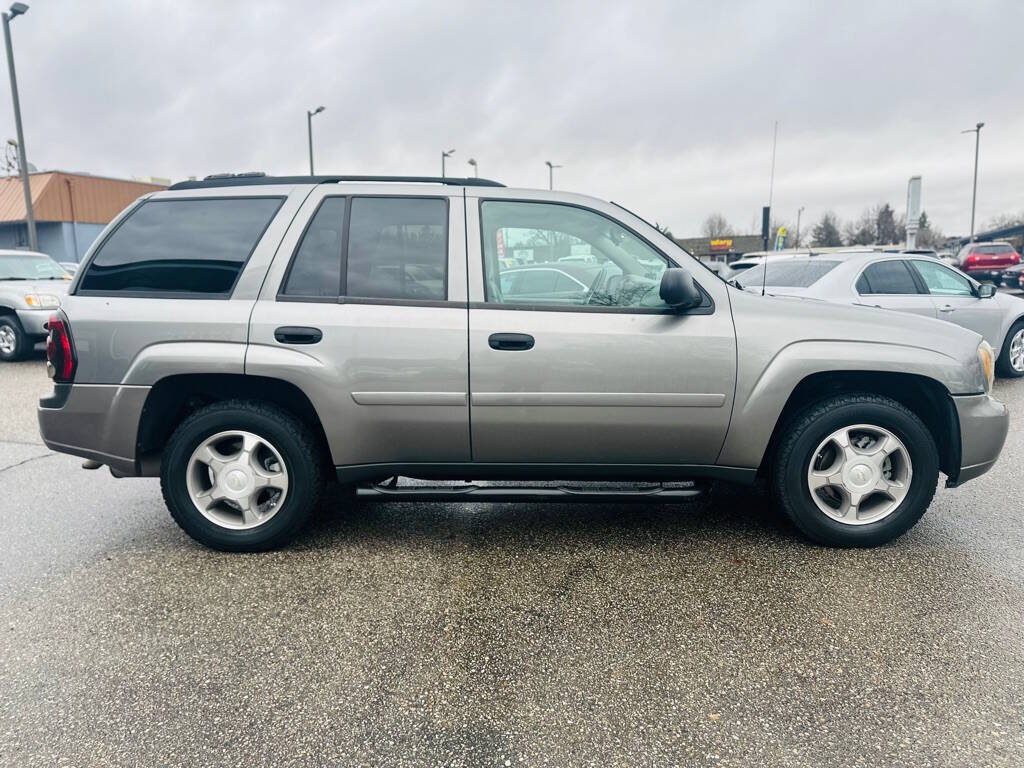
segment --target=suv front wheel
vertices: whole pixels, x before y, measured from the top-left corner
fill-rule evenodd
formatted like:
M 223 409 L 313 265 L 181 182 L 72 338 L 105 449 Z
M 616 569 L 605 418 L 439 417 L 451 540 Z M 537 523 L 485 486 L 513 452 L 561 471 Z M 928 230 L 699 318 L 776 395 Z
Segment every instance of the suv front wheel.
M 301 530 L 316 503 L 321 485 L 321 457 L 309 430 L 291 414 L 271 404 L 248 401 L 225 401 L 197 410 L 178 426 L 165 448 L 161 469 L 161 482 L 164 498 L 173 518 L 195 541 L 223 551 L 260 551 L 284 546 Z
M 917 415 L 893 399 L 867 394 L 845 394 L 818 401 L 791 420 L 775 457 L 771 475 L 773 492 L 780 506 L 803 533 L 820 544 L 838 547 L 867 547 L 881 545 L 903 534 L 922 516 L 934 496 L 938 478 L 938 454 L 933 436 Z

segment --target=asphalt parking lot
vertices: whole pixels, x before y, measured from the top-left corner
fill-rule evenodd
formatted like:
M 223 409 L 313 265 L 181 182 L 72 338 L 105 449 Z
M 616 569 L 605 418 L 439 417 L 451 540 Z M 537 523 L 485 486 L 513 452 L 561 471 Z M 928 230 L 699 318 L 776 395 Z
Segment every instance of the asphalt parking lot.
M 773 514 L 756 491 L 720 489 L 709 499 L 680 506 L 391 504 L 323 511 L 310 531 L 287 551 L 258 555 L 224 555 L 200 548 L 165 513 L 156 480 L 119 480 L 42 447 L 35 427 L 34 401 L 49 389 L 40 359 L 0 368 L 0 764 L 14 766 L 226 765 L 609 766 L 617 765 L 806 766 L 835 765 L 1020 766 L 1024 760 L 1024 382 L 998 382 L 997 393 L 1013 410 L 1011 433 L 1001 461 L 991 473 L 957 490 L 942 489 L 918 527 L 892 545 L 869 551 L 831 551 L 807 544 Z

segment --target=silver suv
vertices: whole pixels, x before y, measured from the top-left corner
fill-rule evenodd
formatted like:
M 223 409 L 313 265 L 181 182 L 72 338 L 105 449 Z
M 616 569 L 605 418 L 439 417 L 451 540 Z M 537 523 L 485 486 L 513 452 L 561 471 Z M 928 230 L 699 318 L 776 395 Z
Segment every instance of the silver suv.
M 763 476 L 784 511 L 809 538 L 830 546 L 873 546 L 904 533 L 925 513 L 942 471 L 949 487 L 977 477 L 995 463 L 1007 433 L 1008 411 L 992 397 L 993 352 L 978 334 L 933 320 L 795 298 L 761 297 L 730 287 L 648 223 L 615 204 L 573 194 L 511 188 L 487 180 L 372 177 L 271 177 L 244 175 L 185 182 L 139 200 L 111 223 L 87 255 L 60 310 L 49 320 L 48 366 L 56 386 L 37 411 L 45 444 L 123 476 L 161 476 L 164 497 L 174 519 L 196 540 L 222 550 L 247 551 L 282 546 L 302 528 L 328 478 L 364 498 L 492 500 L 675 500 L 696 494 L 709 479 L 750 483 Z M 521 265 L 565 265 L 564 257 L 584 255 L 588 262 L 564 280 L 535 280 Z M 471 480 L 513 480 L 496 486 L 451 483 Z
M 35 344 L 47 338 L 46 323 L 53 311 L 58 308 L 71 277 L 61 266 L 46 254 L 23 250 L 0 250 L 0 362 L 16 361 L 32 351 Z

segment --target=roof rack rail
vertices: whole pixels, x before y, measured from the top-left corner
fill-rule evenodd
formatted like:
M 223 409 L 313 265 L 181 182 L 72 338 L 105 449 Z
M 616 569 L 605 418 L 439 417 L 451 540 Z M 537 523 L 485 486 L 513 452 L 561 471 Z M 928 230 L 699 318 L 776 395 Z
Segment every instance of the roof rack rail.
M 207 176 L 201 180 L 191 180 L 179 182 L 170 186 L 169 190 L 187 190 L 222 187 L 261 185 L 323 184 L 347 182 L 405 183 L 427 183 L 460 186 L 505 187 L 501 182 L 480 178 L 397 176 L 353 175 L 329 176 L 325 175 L 309 176 L 268 176 L 260 171 L 234 174 L 216 174 Z

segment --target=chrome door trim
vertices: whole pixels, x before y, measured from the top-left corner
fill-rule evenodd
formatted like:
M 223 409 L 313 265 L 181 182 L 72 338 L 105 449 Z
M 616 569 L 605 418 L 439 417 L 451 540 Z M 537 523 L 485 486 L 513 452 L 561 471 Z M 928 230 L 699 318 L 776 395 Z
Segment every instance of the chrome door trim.
M 374 392 L 351 392 L 351 399 L 359 405 L 376 406 L 453 406 L 464 407 L 467 403 L 467 392 L 401 392 L 378 391 Z
M 589 407 L 679 407 L 720 408 L 725 404 L 726 398 L 725 394 L 705 393 L 616 393 L 594 392 L 478 392 L 472 394 L 472 406 L 524 406 Z

